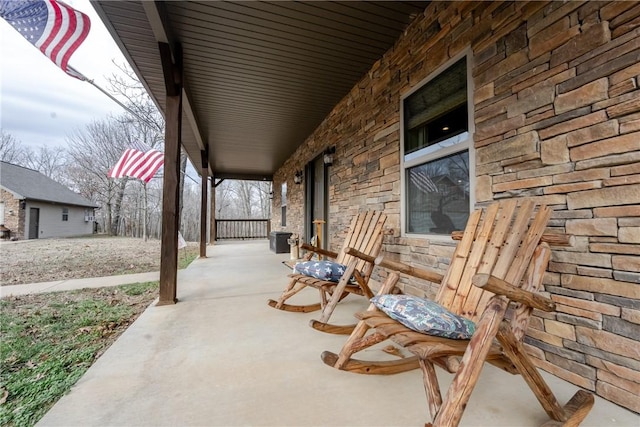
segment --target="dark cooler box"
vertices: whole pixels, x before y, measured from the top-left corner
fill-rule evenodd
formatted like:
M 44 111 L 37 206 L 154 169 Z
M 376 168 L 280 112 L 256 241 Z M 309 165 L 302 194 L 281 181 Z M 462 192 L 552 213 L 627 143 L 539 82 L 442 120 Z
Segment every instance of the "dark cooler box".
M 285 253 L 290 252 L 290 244 L 286 241 L 291 237 L 292 233 L 288 232 L 282 232 L 272 231 L 269 236 L 270 246 L 271 251 L 278 253 Z

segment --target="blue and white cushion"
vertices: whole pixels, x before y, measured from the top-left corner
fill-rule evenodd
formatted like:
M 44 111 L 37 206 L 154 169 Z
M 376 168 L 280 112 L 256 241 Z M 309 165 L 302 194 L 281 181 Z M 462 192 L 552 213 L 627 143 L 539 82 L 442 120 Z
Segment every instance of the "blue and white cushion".
M 346 270 L 346 266 L 340 263 L 324 260 L 326 261 L 309 261 L 297 263 L 293 269 L 293 274 L 299 274 L 327 281 L 338 282 Z
M 442 306 L 433 301 L 410 295 L 389 294 L 376 296 L 370 300 L 378 308 L 390 317 L 411 329 L 425 334 L 453 339 L 470 339 L 475 331 L 475 324 L 470 320 L 451 312 Z

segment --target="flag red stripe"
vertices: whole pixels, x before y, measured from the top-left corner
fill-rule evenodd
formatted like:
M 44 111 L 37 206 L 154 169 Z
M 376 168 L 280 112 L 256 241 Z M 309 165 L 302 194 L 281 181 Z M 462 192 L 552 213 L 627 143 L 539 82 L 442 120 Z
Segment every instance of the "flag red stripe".
M 75 77 L 75 75 L 70 73 L 68 69 L 68 62 L 73 53 L 74 53 L 88 35 L 90 27 L 90 22 L 89 18 L 85 15 L 79 12 L 73 11 L 74 16 L 82 21 L 81 26 L 81 31 L 78 37 L 74 39 L 71 45 L 67 49 L 64 55 L 63 60 L 64 67 L 63 69 L 67 71 L 67 73 Z M 71 34 L 75 33 L 75 31 Z
M 55 1 L 49 0 L 45 0 L 47 7 L 49 11 L 49 15 L 48 20 L 52 20 L 53 25 L 46 40 L 40 45 L 40 51 L 51 59 L 50 55 L 47 55 L 46 51 L 49 46 L 55 38 L 62 23 L 62 18 L 59 5 Z
M 75 32 L 77 27 L 77 18 L 74 12 L 63 5 L 63 9 L 61 10 L 62 24 L 67 24 L 66 30 L 51 53 L 51 56 L 55 63 L 59 65 L 64 70 L 66 70 L 69 54 L 68 50 L 63 51 L 63 49 Z M 64 25 L 60 25 L 59 32 L 61 34 L 64 29 Z M 62 56 L 62 58 L 58 57 Z
M 140 168 L 142 164 L 146 161 L 146 154 L 142 152 L 138 152 L 140 153 L 135 153 L 137 154 L 136 158 L 131 160 L 128 165 L 127 171 L 127 175 L 132 176 L 137 176 Z
M 150 152 L 145 153 L 144 157 L 136 166 L 131 172 L 130 175 L 136 177 L 146 182 L 150 180 L 160 166 L 162 164 L 158 163 L 159 156 L 163 156 L 163 154 L 154 150 L 148 151 Z
M 151 152 L 147 153 L 146 168 L 136 175 L 143 181 L 147 182 L 154 176 L 158 169 L 162 166 L 164 159 L 164 154 L 160 152 L 155 151 L 154 153 Z
M 137 178 L 147 183 L 151 180 L 158 170 L 164 164 L 164 154 L 156 150 L 151 150 L 145 153 L 141 151 L 133 149 L 127 149 L 115 165 L 108 174 L 109 177 L 116 178 L 120 178 L 126 176 Z
M 120 177 L 124 176 L 123 174 L 125 166 L 128 161 L 128 160 L 131 155 L 132 154 L 130 150 L 126 150 L 125 152 L 114 168 L 114 173 L 113 177 Z
M 127 149 L 123 154 L 114 167 L 113 172 L 110 176 L 114 178 L 119 178 L 125 176 L 126 167 L 132 154 L 138 150 Z
M 119 178 L 125 176 L 124 172 L 125 172 L 128 163 L 131 156 L 138 150 L 127 149 L 123 154 L 114 167 L 113 166 L 112 173 L 108 176 L 115 178 Z
M 155 153 L 150 153 L 148 161 L 150 165 L 148 169 L 147 173 L 139 177 L 144 181 L 149 182 L 164 163 L 164 154 L 161 152 L 155 151 Z
M 144 155 L 144 152 L 132 149 L 130 153 L 129 157 L 123 166 L 123 170 L 122 171 L 121 176 L 132 176 L 131 171 L 135 164 L 137 164 Z
M 128 153 L 126 150 L 116 163 L 111 169 L 108 174 L 108 176 L 113 178 L 117 178 L 121 171 L 122 167 L 122 165 L 126 159 L 127 155 L 128 157 Z
M 33 0 L 29 2 L 12 2 L 8 0 L 0 0 L 4 4 L 0 11 L 3 18 L 17 30 L 32 44 L 53 62 L 70 76 L 83 80 L 87 80 L 84 76 L 71 68 L 68 63 L 71 57 L 87 37 L 90 30 L 91 24 L 89 17 L 60 1 L 54 0 Z M 27 27 L 24 17 L 29 15 L 32 25 Z
M 145 154 L 145 162 L 133 176 L 137 177 L 145 182 L 149 182 L 155 174 L 159 168 L 163 165 L 164 159 L 164 154 L 157 151 L 153 150 Z

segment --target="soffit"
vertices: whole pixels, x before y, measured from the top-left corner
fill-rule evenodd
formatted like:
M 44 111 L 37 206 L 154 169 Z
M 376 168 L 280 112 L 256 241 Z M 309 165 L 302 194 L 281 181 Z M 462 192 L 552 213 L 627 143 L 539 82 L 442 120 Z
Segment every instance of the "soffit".
M 162 4 L 165 32 L 182 45 L 185 88 L 189 98 L 184 120 L 182 142 L 190 157 L 199 166 L 201 149 L 208 144 L 210 167 L 217 177 L 269 178 L 315 129 L 334 107 L 393 44 L 412 19 L 426 8 L 428 2 L 366 2 L 356 1 L 336 2 L 322 1 L 300 2 L 281 1 L 271 2 L 223 2 L 219 1 L 201 2 L 172 1 Z M 157 44 L 157 23 L 150 22 L 141 1 L 94 1 L 95 8 L 161 110 L 165 104 L 164 81 Z

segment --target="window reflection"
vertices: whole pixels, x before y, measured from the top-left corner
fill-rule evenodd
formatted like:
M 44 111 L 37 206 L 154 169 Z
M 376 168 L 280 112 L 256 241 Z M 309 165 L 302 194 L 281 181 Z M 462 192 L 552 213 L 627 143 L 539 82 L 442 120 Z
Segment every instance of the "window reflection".
M 407 192 L 408 196 L 407 223 L 407 232 L 422 234 L 449 234 L 455 230 L 463 230 L 469 215 L 469 159 L 468 150 L 460 153 L 455 154 L 411 168 L 407 169 Z

